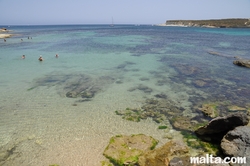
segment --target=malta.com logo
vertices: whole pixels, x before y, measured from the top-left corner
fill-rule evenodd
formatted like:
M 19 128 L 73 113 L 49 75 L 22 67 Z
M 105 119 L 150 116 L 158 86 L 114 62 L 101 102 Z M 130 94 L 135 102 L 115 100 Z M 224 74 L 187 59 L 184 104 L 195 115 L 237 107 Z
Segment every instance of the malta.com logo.
M 190 157 L 190 163 L 193 164 L 230 164 L 228 163 L 235 164 L 246 164 L 246 157 L 226 157 L 223 159 L 219 157 L 213 157 L 213 155 L 206 154 L 204 157 Z

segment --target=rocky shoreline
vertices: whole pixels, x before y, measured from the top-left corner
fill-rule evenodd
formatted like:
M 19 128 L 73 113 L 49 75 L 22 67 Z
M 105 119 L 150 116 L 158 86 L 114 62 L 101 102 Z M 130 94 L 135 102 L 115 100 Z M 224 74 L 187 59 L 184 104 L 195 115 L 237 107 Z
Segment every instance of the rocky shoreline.
M 128 136 L 122 135 L 118 135 L 111 138 L 110 141 L 103 154 L 109 160 L 105 161 L 101 161 L 103 166 L 113 166 L 111 165 L 122 166 L 128 165 L 133 166 L 149 166 L 153 165 L 162 166 L 178 166 L 176 165 L 194 166 L 190 161 L 190 157 L 195 157 L 190 154 L 190 151 L 193 149 L 186 142 L 171 140 L 166 143 L 162 146 L 154 149 L 158 142 L 158 141 L 151 137 L 143 134 L 139 134 L 135 135 Z M 218 160 L 219 157 L 222 161 L 224 157 L 246 157 L 246 161 L 249 162 L 250 160 L 250 141 L 250 127 L 245 125 L 249 124 L 249 119 L 247 114 L 241 113 L 235 113 L 222 117 L 218 117 L 213 119 L 206 125 L 199 128 L 195 131 L 198 137 L 204 137 L 201 139 L 207 142 L 211 142 L 213 145 L 214 139 L 219 145 L 218 150 L 223 152 L 221 153 L 213 153 L 206 151 L 197 155 L 200 157 L 206 154 L 210 154 L 215 155 Z M 236 166 L 239 164 L 232 163 L 228 164 L 228 163 L 224 166 Z M 210 165 L 204 163 L 203 166 Z M 219 165 L 221 164 L 213 164 L 213 166 Z M 193 144 L 198 141 L 194 140 Z
M 165 24 L 160 24 L 160 26 L 176 26 L 193 27 L 199 27 L 216 28 L 250 28 L 250 19 L 215 19 L 213 20 L 167 20 Z

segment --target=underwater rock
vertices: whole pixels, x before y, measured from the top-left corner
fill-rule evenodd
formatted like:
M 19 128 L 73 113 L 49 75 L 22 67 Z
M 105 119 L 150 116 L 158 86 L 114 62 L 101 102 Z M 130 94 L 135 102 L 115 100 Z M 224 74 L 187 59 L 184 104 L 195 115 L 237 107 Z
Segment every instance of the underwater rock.
M 93 98 L 94 97 L 94 93 L 96 92 L 92 91 L 86 91 L 79 94 L 82 96 L 80 97 L 85 98 Z
M 13 155 L 14 150 L 16 149 L 16 145 L 11 148 L 7 150 L 4 150 L 0 151 L 0 166 L 2 161 L 3 162 L 9 158 L 12 153 Z
M 194 131 L 196 124 L 197 123 L 194 123 L 191 119 L 191 118 L 184 116 L 177 116 L 173 118 L 170 121 L 174 128 L 180 130 Z
M 158 123 L 165 123 L 163 122 L 167 119 L 172 120 L 174 117 L 182 115 L 184 109 L 180 107 L 176 106 L 177 104 L 170 100 L 166 99 L 158 99 L 160 100 L 152 99 L 147 99 L 141 108 L 126 108 L 126 110 L 117 110 L 115 111 L 117 115 L 121 115 L 123 119 L 129 120 L 133 121 L 138 122 L 142 119 L 152 118 L 152 120 Z
M 126 110 L 119 110 L 115 111 L 117 115 L 121 115 L 123 119 L 131 121 L 138 122 L 142 119 L 146 119 L 150 117 L 156 122 L 158 123 L 162 122 L 166 119 L 164 115 L 160 114 L 159 112 L 155 112 L 152 110 L 148 110 L 136 108 L 126 108 Z
M 127 136 L 119 135 L 111 138 L 109 144 L 106 148 L 103 154 L 104 156 L 110 160 L 113 164 L 118 166 L 129 165 L 136 165 L 138 162 L 139 156 L 143 154 L 146 151 L 153 150 L 157 144 L 159 142 L 158 141 L 151 137 L 143 134 L 140 134 L 136 135 Z
M 98 77 L 94 77 L 94 78 L 86 74 L 75 74 L 73 73 L 69 75 L 68 74 L 60 73 L 54 73 L 56 72 L 49 74 L 44 77 L 39 78 L 34 80 L 34 86 L 33 86 L 27 90 L 31 90 L 40 86 L 45 86 L 49 87 L 56 86 L 60 94 L 65 95 L 69 98 L 76 98 L 80 97 L 85 99 L 89 98 L 93 98 L 96 94 L 103 90 L 109 85 L 113 83 L 117 80 L 114 76 L 104 75 Z
M 137 88 L 139 90 L 143 91 L 145 93 L 151 93 L 153 90 L 150 88 L 144 85 L 140 84 Z
M 216 84 L 216 80 L 208 79 L 210 78 L 199 78 L 195 80 L 194 79 L 193 83 L 195 87 L 200 88 L 209 87 L 214 85 L 212 84 Z
M 183 134 L 183 139 L 184 141 L 187 145 L 189 147 L 192 149 L 195 149 L 199 151 L 199 155 L 203 155 L 209 153 L 207 154 L 211 154 L 215 156 L 221 154 L 219 144 L 214 144 L 207 142 L 203 141 L 198 137 L 196 136 L 194 132 L 186 131 L 181 131 L 182 136 Z
M 233 64 L 237 65 L 238 66 L 250 68 L 250 60 L 242 59 L 238 59 L 234 61 L 233 60 Z
M 146 77 L 142 77 L 138 80 L 145 81 L 151 80 L 150 79 Z
M 241 107 L 234 105 L 230 105 L 232 106 L 228 106 L 228 111 L 232 112 L 236 112 L 241 111 L 247 112 L 249 110 L 247 108 Z
M 204 114 L 205 115 L 210 117 L 213 118 L 217 117 L 219 113 L 218 112 L 217 107 L 216 109 L 217 105 L 216 103 L 210 103 L 208 104 L 202 104 L 202 108 L 199 108 L 199 110 L 201 110 Z
M 250 127 L 248 126 L 239 126 L 241 127 L 237 127 L 233 130 L 228 132 L 223 138 L 221 142 L 221 147 L 225 155 L 236 157 L 247 157 L 247 163 L 249 163 L 250 159 Z
M 127 90 L 131 92 L 137 90 L 137 89 L 144 92 L 145 93 L 150 93 L 154 90 L 144 85 L 141 84 L 135 87 L 133 87 Z
M 0 152 L 0 162 L 5 161 L 10 155 L 11 154 L 7 151 L 2 151 L 4 152 Z
M 201 72 L 201 71 L 202 70 L 197 67 L 192 66 L 185 64 L 174 64 L 173 66 L 178 72 L 187 76 L 197 74 Z
M 163 93 L 159 93 L 161 94 L 156 94 L 155 97 L 158 98 L 167 99 L 167 95 Z
M 182 142 L 173 141 L 169 141 L 164 145 L 163 146 L 151 151 L 149 151 L 145 153 L 141 156 L 139 158 L 139 165 L 142 166 L 168 166 L 171 160 L 175 157 L 180 157 L 188 155 L 189 151 L 187 146 Z
M 134 109 L 126 108 L 126 110 L 117 110 L 114 112 L 118 115 L 121 115 L 123 119 L 131 121 L 138 122 L 142 119 L 146 119 L 147 118 L 146 115 L 144 115 L 145 112 L 143 110 L 135 108 Z
M 194 83 L 195 86 L 198 87 L 203 87 L 207 85 L 207 82 L 206 82 L 202 80 L 195 80 Z
M 211 55 L 214 55 L 228 58 L 233 58 L 233 56 L 222 54 L 224 53 L 221 53 L 213 51 L 208 51 L 207 53 Z
M 198 135 L 202 138 L 208 141 L 211 141 L 220 142 L 224 135 L 229 131 L 234 129 L 235 127 L 247 125 L 249 121 L 248 117 L 246 114 L 240 113 L 235 113 L 224 117 L 218 117 L 213 119 L 205 126 L 203 126 L 197 129 L 195 132 Z
M 71 91 L 73 92 L 68 92 L 66 93 L 66 97 L 71 98 L 77 98 L 78 95 L 77 92 Z

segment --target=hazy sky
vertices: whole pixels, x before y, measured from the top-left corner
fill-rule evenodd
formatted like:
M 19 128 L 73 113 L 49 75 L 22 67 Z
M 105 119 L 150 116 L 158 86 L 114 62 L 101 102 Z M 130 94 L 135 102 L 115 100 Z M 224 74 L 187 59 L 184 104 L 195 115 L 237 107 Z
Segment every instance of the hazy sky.
M 0 0 L 0 25 L 19 25 L 48 24 L 110 24 L 113 16 L 114 24 L 154 24 L 163 23 L 167 20 L 176 19 L 208 19 L 231 18 L 250 18 L 250 0 Z

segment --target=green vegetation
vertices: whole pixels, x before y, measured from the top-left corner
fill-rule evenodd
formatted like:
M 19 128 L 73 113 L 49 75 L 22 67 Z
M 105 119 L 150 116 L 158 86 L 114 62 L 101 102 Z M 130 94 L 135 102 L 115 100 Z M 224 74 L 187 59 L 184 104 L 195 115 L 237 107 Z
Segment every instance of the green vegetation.
M 182 131 L 181 133 L 183 136 L 185 141 L 189 147 L 196 149 L 201 149 L 206 153 L 212 154 L 214 155 L 218 155 L 220 152 L 220 147 L 219 145 L 206 142 L 205 142 L 201 140 L 193 133 L 185 131 Z
M 158 129 L 167 129 L 167 126 L 159 126 Z
M 200 27 L 205 26 L 205 27 L 207 26 L 223 28 L 250 28 L 250 20 L 248 19 L 219 19 L 215 20 L 170 20 L 166 21 L 166 25 L 176 25 L 193 26 Z
M 152 147 L 151 145 L 150 150 L 156 149 L 155 148 L 159 141 L 152 138 L 153 139 L 152 143 Z
M 115 166 L 113 164 L 108 161 L 101 161 L 101 166 Z
M 32 90 L 36 88 L 36 86 L 32 87 L 26 90 L 28 91 Z

